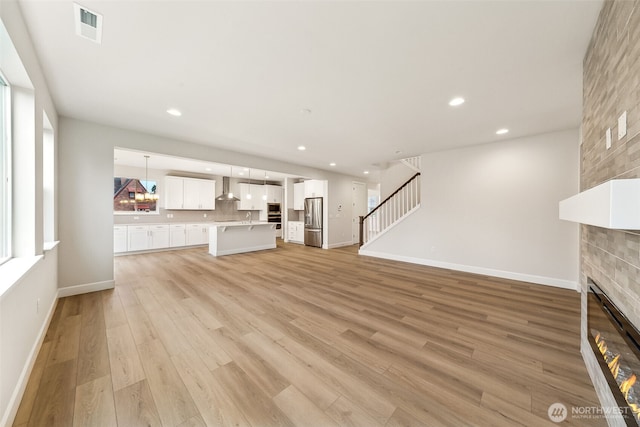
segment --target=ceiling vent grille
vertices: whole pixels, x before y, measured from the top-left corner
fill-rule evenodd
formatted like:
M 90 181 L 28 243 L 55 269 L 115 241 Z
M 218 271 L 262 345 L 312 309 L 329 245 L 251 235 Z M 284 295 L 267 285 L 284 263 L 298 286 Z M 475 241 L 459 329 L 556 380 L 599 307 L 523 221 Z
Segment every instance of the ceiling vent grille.
M 97 43 L 101 43 L 102 35 L 102 15 L 96 13 L 74 2 L 74 18 L 76 34 L 80 36 L 88 39 Z

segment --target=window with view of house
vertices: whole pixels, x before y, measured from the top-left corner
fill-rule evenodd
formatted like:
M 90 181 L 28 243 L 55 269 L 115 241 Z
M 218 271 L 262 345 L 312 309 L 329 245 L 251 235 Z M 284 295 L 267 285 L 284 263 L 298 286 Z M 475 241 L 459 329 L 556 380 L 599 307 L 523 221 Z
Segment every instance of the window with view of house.
M 136 178 L 114 177 L 114 186 L 113 207 L 114 213 L 158 213 L 158 198 L 156 182 L 143 180 Z
M 10 215 L 11 205 L 10 156 L 10 143 L 9 114 L 10 110 L 9 93 L 9 88 L 0 72 L 0 178 L 2 181 L 0 185 L 0 265 L 11 257 L 11 228 Z

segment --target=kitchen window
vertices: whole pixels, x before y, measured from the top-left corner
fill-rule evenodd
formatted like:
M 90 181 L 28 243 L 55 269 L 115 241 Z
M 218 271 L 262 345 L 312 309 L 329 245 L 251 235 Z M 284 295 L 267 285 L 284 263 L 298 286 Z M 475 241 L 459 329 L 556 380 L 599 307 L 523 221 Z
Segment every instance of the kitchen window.
M 158 204 L 157 185 L 155 181 L 149 181 L 136 178 L 122 177 L 114 177 L 113 209 L 115 214 L 155 214 L 159 213 Z
M 11 181 L 11 165 L 10 160 L 11 156 L 10 147 L 10 108 L 9 87 L 0 72 L 0 177 L 1 181 L 0 186 L 0 265 L 11 257 Z

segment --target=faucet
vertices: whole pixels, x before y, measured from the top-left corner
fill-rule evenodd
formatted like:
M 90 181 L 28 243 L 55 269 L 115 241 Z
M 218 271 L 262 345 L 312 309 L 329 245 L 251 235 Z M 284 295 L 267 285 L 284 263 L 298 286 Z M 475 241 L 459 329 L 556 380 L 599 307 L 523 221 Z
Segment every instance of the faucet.
M 248 211 L 246 215 L 246 218 L 248 218 L 250 224 L 252 221 L 252 212 L 250 211 Z

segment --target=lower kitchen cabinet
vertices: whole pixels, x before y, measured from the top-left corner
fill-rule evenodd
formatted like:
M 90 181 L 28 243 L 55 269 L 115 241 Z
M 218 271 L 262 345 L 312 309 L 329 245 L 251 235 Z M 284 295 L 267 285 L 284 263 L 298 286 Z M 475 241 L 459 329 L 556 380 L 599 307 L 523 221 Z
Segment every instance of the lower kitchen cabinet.
M 296 243 L 304 243 L 304 223 L 301 221 L 288 221 L 288 241 Z
M 137 225 L 135 226 L 128 226 L 127 229 L 128 242 L 127 251 L 134 251 L 149 250 L 149 225 Z
M 166 248 L 170 246 L 170 232 L 169 225 L 150 225 L 149 240 L 149 245 L 148 249 L 159 249 Z
M 114 226 L 114 253 L 120 253 L 127 252 L 128 248 L 127 230 L 127 226 Z
M 164 249 L 200 245 L 204 245 L 209 243 L 209 223 L 196 223 L 194 224 L 157 224 L 135 225 L 118 225 L 114 226 L 114 253 L 118 254 L 122 253 Z
M 170 232 L 169 247 L 181 247 L 186 245 L 186 228 L 185 224 L 170 224 Z
M 209 225 L 205 224 L 186 224 L 186 246 L 207 244 L 209 243 Z

